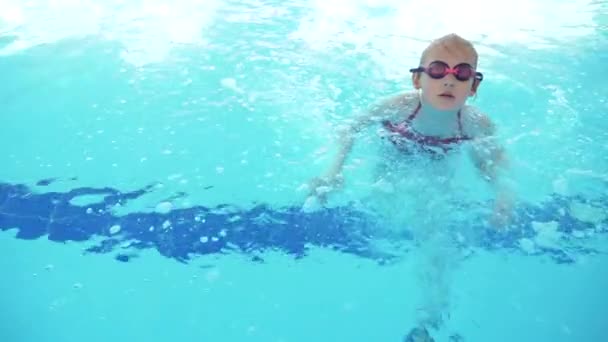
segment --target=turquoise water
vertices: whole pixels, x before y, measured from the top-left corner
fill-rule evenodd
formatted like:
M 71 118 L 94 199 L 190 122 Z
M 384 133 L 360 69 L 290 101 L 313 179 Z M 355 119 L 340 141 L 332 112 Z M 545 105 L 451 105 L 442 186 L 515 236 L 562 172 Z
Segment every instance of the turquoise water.
M 467 341 L 607 341 L 608 281 L 606 186 L 608 182 L 607 135 L 608 94 L 602 73 L 608 60 L 608 4 L 604 1 L 514 1 L 507 3 L 461 2 L 475 21 L 455 16 L 452 3 L 388 1 L 375 3 L 360 1 L 233 1 L 135 2 L 109 1 L 0 2 L 0 244 L 2 279 L 0 290 L 0 340 L 4 341 L 165 340 L 235 341 L 400 341 L 428 302 L 444 316 L 442 326 L 431 332 L 439 342 L 457 333 Z M 489 208 L 487 190 L 468 164 L 464 153 L 432 170 L 413 167 L 406 170 L 410 183 L 391 197 L 378 193 L 373 173 L 380 157 L 373 134 L 363 135 L 347 164 L 345 188 L 319 213 L 300 212 L 307 195 L 302 185 L 328 167 L 335 151 L 335 128 L 389 94 L 410 89 L 408 69 L 415 65 L 429 39 L 454 31 L 474 41 L 480 54 L 480 68 L 486 78 L 474 103 L 492 118 L 512 161 L 511 177 L 517 196 L 518 220 L 509 234 L 494 236 L 478 215 Z M 419 210 L 446 190 L 435 187 L 431 175 L 447 175 L 454 170 L 454 193 L 465 212 L 445 204 L 438 213 L 401 217 L 407 210 Z M 457 222 L 456 240 L 417 244 L 410 232 L 441 231 Z

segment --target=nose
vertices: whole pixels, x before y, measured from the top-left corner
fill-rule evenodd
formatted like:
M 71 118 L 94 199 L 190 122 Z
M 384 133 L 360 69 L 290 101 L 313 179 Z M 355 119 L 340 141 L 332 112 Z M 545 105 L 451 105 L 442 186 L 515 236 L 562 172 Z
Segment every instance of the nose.
M 443 80 L 444 80 L 444 86 L 447 87 L 454 87 L 456 80 L 455 75 L 451 74 L 449 74 L 445 76 Z

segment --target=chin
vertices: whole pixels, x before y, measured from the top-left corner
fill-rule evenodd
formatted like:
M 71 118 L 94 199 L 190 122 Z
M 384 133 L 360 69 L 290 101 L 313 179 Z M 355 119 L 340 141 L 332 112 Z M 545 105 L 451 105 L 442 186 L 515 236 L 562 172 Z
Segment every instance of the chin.
M 459 104 L 454 101 L 453 103 L 446 103 L 432 102 L 431 105 L 437 110 L 448 111 L 452 110 L 456 110 L 460 108 Z
M 453 98 L 451 99 L 438 99 L 437 101 L 433 101 L 432 104 L 436 109 L 449 111 L 450 110 L 457 110 L 461 108 L 464 104 L 464 102 L 459 100 L 460 99 Z

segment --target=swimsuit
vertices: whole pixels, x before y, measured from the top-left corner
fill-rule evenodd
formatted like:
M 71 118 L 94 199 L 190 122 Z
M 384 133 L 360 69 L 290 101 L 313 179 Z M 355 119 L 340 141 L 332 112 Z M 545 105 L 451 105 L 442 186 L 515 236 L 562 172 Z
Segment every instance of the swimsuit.
M 453 146 L 465 141 L 472 139 L 463 133 L 461 118 L 461 111 L 457 112 L 458 120 L 459 133 L 457 137 L 441 138 L 434 136 L 426 136 L 415 131 L 411 125 L 412 121 L 420 111 L 421 106 L 420 102 L 416 109 L 401 123 L 395 124 L 387 120 L 382 122 L 384 128 L 390 132 L 388 138 L 399 150 L 411 152 L 411 147 L 414 147 L 420 151 L 427 152 L 434 155 L 447 153 Z

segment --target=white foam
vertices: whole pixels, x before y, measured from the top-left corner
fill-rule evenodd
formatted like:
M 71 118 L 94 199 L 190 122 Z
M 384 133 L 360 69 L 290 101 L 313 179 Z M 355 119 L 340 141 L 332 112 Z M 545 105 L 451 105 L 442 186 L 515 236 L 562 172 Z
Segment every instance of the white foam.
M 166 214 L 170 212 L 173 208 L 173 207 L 172 203 L 168 202 L 161 202 L 156 205 L 155 210 L 157 213 Z
M 445 0 L 431 0 L 422 2 L 413 0 L 317 0 L 311 2 L 310 14 L 303 19 L 291 37 L 305 40 L 313 49 L 324 49 L 335 43 L 347 43 L 367 52 L 382 65 L 400 67 L 397 57 L 418 57 L 407 53 L 418 53 L 428 40 L 450 32 L 456 32 L 470 39 L 485 42 L 479 48 L 485 53 L 497 53 L 488 46 L 521 43 L 534 48 L 544 48 L 552 43 L 582 37 L 593 33 L 594 12 L 590 8 L 593 0 L 581 0 L 562 2 L 557 6 L 551 2 L 532 2 L 524 0 L 514 0 L 507 2 L 492 2 L 480 0 L 461 0 L 458 8 L 464 8 L 470 20 L 463 20 Z M 205 44 L 205 32 L 216 19 L 216 14 L 223 2 L 216 0 L 188 0 L 176 2 L 165 0 L 132 1 L 116 0 L 99 1 L 87 0 L 55 0 L 47 2 L 24 2 L 17 0 L 0 0 L 0 32 L 16 39 L 0 50 L 0 54 L 10 54 L 39 45 L 52 43 L 69 38 L 96 36 L 122 43 L 125 48 L 120 55 L 127 61 L 137 66 L 163 61 L 175 46 Z M 261 10 L 269 6 L 256 4 Z M 400 63 L 411 63 L 407 58 Z
M 515 43 L 538 49 L 546 48 L 559 41 L 568 41 L 594 33 L 594 13 L 590 9 L 592 0 L 580 0 L 568 2 L 562 2 L 557 6 L 551 2 L 516 0 L 504 2 L 477 0 L 463 0 L 459 2 L 457 11 L 449 2 L 442 0 L 418 1 L 414 0 L 315 0 L 310 15 L 304 18 L 291 38 L 307 41 L 310 48 L 323 51 L 335 45 L 347 44 L 352 46 L 359 52 L 367 53 L 386 69 L 386 74 L 400 78 L 404 70 L 416 63 L 420 53 L 430 40 L 449 33 L 457 33 L 470 40 L 484 43 L 478 45 L 479 52 L 485 54 L 499 54 L 489 46 L 509 45 Z M 463 15 L 470 19 L 463 21 Z
M 605 208 L 596 207 L 589 204 L 583 203 L 579 201 L 573 201 L 569 207 L 570 212 L 572 216 L 583 222 L 595 224 L 598 224 L 608 219 L 608 214 Z
M 236 92 L 241 93 L 244 91 L 238 87 L 236 79 L 232 78 L 223 78 L 220 82 L 222 86 L 228 89 L 230 89 Z
M 121 228 L 121 226 L 119 225 L 114 225 L 112 226 L 111 226 L 109 230 L 112 235 L 117 233 L 120 232 Z
M 0 51 L 0 54 L 10 54 L 39 45 L 53 43 L 70 38 L 78 38 L 90 36 L 97 36 L 107 40 L 117 41 L 123 44 L 124 49 L 121 55 L 126 61 L 139 66 L 164 60 L 176 45 L 187 44 L 204 44 L 204 30 L 213 22 L 220 0 L 195 0 L 172 2 L 164 0 L 131 1 L 111 0 L 101 2 L 90 0 L 56 0 L 42 3 L 26 2 L 15 0 L 1 0 L 0 5 L 0 33 L 17 38 Z
M 532 224 L 533 229 L 537 232 L 537 236 L 535 237 L 534 241 L 536 245 L 541 247 L 555 249 L 559 249 L 559 243 L 562 237 L 562 233 L 557 231 L 558 226 L 558 222 L 554 221 L 544 222 L 533 221 Z

